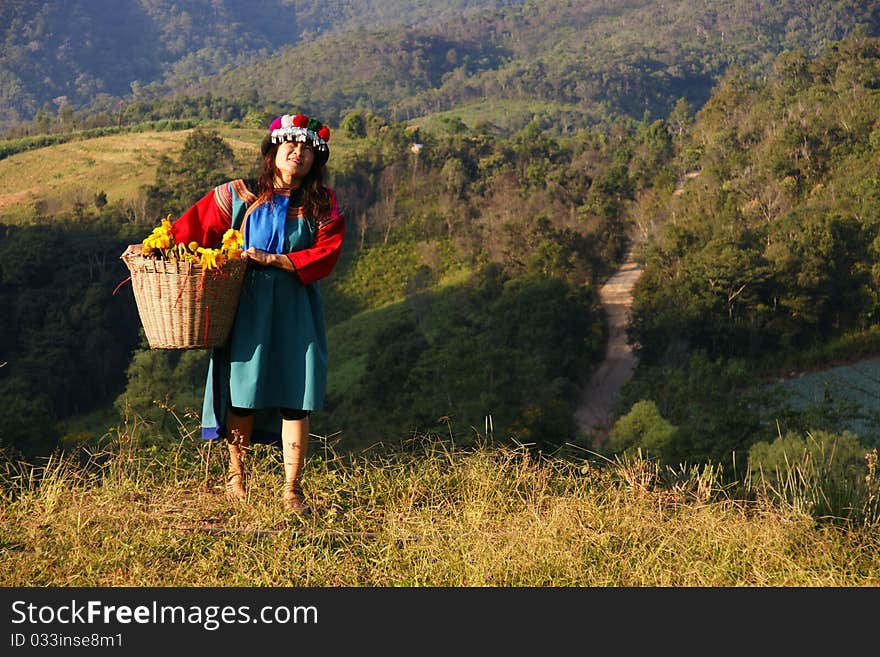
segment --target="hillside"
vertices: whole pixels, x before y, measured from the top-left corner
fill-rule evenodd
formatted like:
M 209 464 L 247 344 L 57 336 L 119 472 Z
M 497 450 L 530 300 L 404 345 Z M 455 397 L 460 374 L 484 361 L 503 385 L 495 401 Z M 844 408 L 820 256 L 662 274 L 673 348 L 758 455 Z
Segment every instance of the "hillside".
M 289 3 L 277 0 L 254 3 L 239 0 L 171 2 L 166 0 L 143 0 L 122 3 L 111 0 L 30 1 L 0 4 L 3 45 L 0 57 L 0 125 L 29 120 L 41 108 L 54 115 L 65 107 L 78 108 L 99 98 L 112 112 L 117 109 L 118 99 L 173 74 L 186 79 L 262 54 L 291 41 L 287 25 L 296 25 L 296 13 Z
M 876 174 L 880 156 L 880 39 L 855 37 L 832 45 L 814 59 L 797 52 L 779 55 L 766 78 L 758 79 L 732 68 L 693 122 L 680 146 L 677 169 L 696 169 L 700 175 L 687 179 L 681 194 L 674 194 L 671 184 L 643 197 L 633 213 L 644 218 L 640 225 L 646 237 L 639 257 L 646 268 L 635 289 L 630 336 L 641 362 L 621 405 L 624 413 L 641 401 L 654 403 L 657 414 L 676 428 L 652 446 L 670 462 L 697 455 L 715 461 L 740 457 L 756 440 L 771 440 L 788 432 L 839 431 L 846 426 L 859 426 L 861 443 L 870 447 L 880 441 L 877 424 L 860 420 L 877 415 L 877 401 L 862 407 L 839 386 L 824 385 L 824 395 L 807 395 L 815 404 L 785 398 L 796 386 L 783 387 L 771 393 L 759 378 L 788 377 L 806 368 L 820 369 L 880 354 L 876 332 L 880 217 L 880 188 Z
M 724 3 L 671 0 L 662 4 L 647 0 L 625 2 L 552 0 L 464 15 L 438 25 L 351 32 L 317 39 L 314 43 L 297 45 L 264 59 L 202 80 L 184 90 L 191 95 L 256 95 L 264 102 L 319 108 L 333 118 L 360 106 L 403 121 L 479 102 L 545 103 L 544 110 L 533 112 L 561 133 L 623 114 L 639 120 L 647 112 L 656 117 L 668 115 L 680 97 L 699 108 L 708 98 L 712 87 L 730 64 L 739 64 L 762 72 L 779 52 L 798 49 L 815 56 L 825 44 L 858 29 L 873 35 L 880 35 L 880 7 L 857 0 L 789 0 L 774 3 L 755 0 L 738 0 Z M 482 120 L 504 123 L 506 107 L 481 112 Z
M 0 160 L 0 185 L 4 191 L 0 195 L 0 223 L 13 224 L 29 221 L 37 217 L 53 217 L 70 212 L 76 204 L 92 205 L 96 196 L 103 191 L 107 202 L 129 207 L 132 213 L 142 186 L 154 180 L 161 156 L 179 151 L 190 131 L 134 132 L 68 142 L 47 148 L 27 151 Z M 220 132 L 234 150 L 237 160 L 247 169 L 257 155 L 258 131 L 244 128 L 220 127 Z M 55 167 L 54 162 L 64 162 L 64 167 Z M 132 219 L 144 219 L 133 214 Z
M 408 23 L 429 24 L 457 14 L 467 14 L 488 4 L 497 6 L 510 3 L 482 0 L 447 0 L 440 5 L 408 1 L 319 2 L 299 0 L 140 0 L 121 2 L 113 0 L 25 0 L 0 4 L 0 128 L 31 120 L 39 109 L 51 116 L 92 105 L 93 111 L 118 112 L 120 102 L 161 94 L 171 88 L 192 83 L 228 67 L 263 58 L 282 47 L 299 42 L 303 35 L 329 34 L 358 27 L 373 28 L 387 24 Z
M 591 294 L 581 283 L 610 266 L 621 231 L 609 229 L 616 206 L 604 193 L 587 192 L 573 146 L 546 142 L 546 169 L 523 166 L 534 157 L 534 141 L 527 134 L 514 141 L 490 136 L 457 142 L 426 135 L 416 176 L 408 127 L 368 116 L 366 136 L 347 138 L 344 130 L 334 131 L 331 172 L 350 219 L 350 238 L 336 273 L 323 287 L 335 354 L 326 417 L 316 420 L 316 430 L 345 433 L 349 448 L 410 433 L 413 422 L 427 428 L 454 414 L 464 441 L 473 440 L 469 427 L 483 424 L 487 414 L 493 415 L 499 432 L 513 430 L 541 441 L 573 432 L 569 409 L 583 364 L 592 359 L 602 337 Z M 109 201 L 101 207 L 86 202 L 66 214 L 29 215 L 15 225 L 6 224 L 0 247 L 0 293 L 13 320 L 5 327 L 0 386 L 27 405 L 13 414 L 25 417 L 37 412 L 44 421 L 46 441 L 99 434 L 93 418 L 77 427 L 73 417 L 116 404 L 150 418 L 159 433 L 168 417 L 154 402 L 170 397 L 180 410 L 197 407 L 205 366 L 193 357 L 150 352 L 139 347 L 130 288 L 113 292 L 125 276 L 118 259 L 126 239 L 141 240 L 162 215 L 180 211 L 210 188 L 200 167 L 180 166 L 195 131 L 184 131 L 181 151 L 158 152 L 155 178 L 144 177 L 143 215 L 129 216 L 128 200 L 113 197 L 113 184 L 125 185 L 126 159 L 114 161 L 101 180 Z M 10 175 L 69 154 L 76 144 L 62 144 L 10 156 L 5 172 Z M 27 422 L 13 423 L 11 418 L 0 423 L 0 438 L 5 444 L 37 449 Z M 82 300 L 95 306 L 93 335 L 117 334 L 111 348 L 80 333 Z M 531 226 L 518 210 L 556 207 L 567 226 L 543 220 Z M 570 178 L 571 199 L 560 199 L 542 188 L 549 175 Z M 140 137 L 138 132 L 81 142 L 106 150 Z M 600 177 L 614 149 L 596 143 L 591 168 Z M 70 172 L 84 174 L 100 160 L 92 153 L 71 167 Z M 583 205 L 584 226 L 575 229 L 573 201 Z M 77 382 L 103 376 L 100 392 Z M 59 270 L 55 251 L 63 243 L 66 267 Z M 46 359 L 70 364 L 62 376 Z M 187 162 L 211 162 L 212 150 Z M 165 198 L 187 188 L 196 196 Z M 496 321 L 501 316 L 520 319 L 514 326 Z M 601 237 L 592 244 L 584 236 L 593 230 Z M 225 135 L 241 135 L 239 129 L 227 128 Z M 152 138 L 164 141 L 163 133 L 147 133 Z M 498 232 L 485 230 L 495 222 Z

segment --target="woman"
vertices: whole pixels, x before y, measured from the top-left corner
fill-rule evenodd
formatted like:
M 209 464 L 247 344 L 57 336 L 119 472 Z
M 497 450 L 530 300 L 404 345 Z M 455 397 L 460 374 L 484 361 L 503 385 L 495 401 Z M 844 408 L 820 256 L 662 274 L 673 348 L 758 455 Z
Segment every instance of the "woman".
M 332 190 L 325 186 L 325 166 L 329 156 L 329 129 L 317 120 L 301 114 L 277 117 L 262 142 L 262 167 L 255 186 L 238 179 L 214 188 L 172 224 L 175 243 L 196 241 L 203 246 L 217 246 L 228 227 L 240 229 L 244 237 L 242 256 L 249 260 L 237 313 L 227 346 L 212 350 L 203 405 L 202 434 L 204 439 L 226 438 L 230 452 L 226 488 L 228 497 L 239 501 L 248 498 L 245 456 L 251 440 L 282 443 L 285 480 L 281 499 L 286 510 L 302 514 L 310 513 L 300 480 L 308 448 L 310 412 L 322 408 L 327 372 L 327 349 L 322 301 L 317 281 L 330 274 L 339 258 L 346 225 Z

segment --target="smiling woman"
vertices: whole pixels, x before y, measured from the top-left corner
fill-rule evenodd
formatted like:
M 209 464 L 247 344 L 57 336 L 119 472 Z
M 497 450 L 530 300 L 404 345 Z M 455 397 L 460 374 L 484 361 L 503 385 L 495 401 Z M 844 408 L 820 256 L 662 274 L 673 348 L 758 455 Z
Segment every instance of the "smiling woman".
M 216 186 L 172 224 L 174 243 L 196 242 L 200 247 L 215 247 L 229 228 L 239 229 L 245 238 L 242 256 L 249 262 L 228 344 L 212 350 L 202 411 L 202 436 L 207 440 L 226 438 L 229 447 L 228 496 L 234 500 L 247 500 L 245 457 L 252 440 L 282 444 L 285 476 L 282 498 L 285 509 L 299 513 L 309 513 L 300 481 L 308 445 L 310 413 L 323 407 L 327 370 L 327 347 L 322 299 L 318 281 L 331 273 L 340 255 L 346 225 L 333 191 L 325 185 L 325 166 L 329 157 L 329 129 L 318 121 L 301 114 L 275 118 L 261 144 L 262 163 L 258 180 L 252 183 L 238 179 Z

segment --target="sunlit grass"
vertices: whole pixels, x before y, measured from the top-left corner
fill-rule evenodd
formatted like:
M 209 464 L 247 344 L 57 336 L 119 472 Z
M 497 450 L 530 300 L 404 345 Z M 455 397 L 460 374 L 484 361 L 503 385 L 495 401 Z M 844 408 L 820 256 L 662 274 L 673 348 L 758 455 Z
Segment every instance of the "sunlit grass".
M 4 222 L 11 223 L 32 216 L 35 201 L 43 203 L 48 215 L 69 211 L 77 200 L 91 205 L 95 195 L 103 190 L 109 203 L 135 198 L 141 186 L 154 183 L 156 170 L 161 154 L 177 157 L 190 130 L 125 133 L 69 142 L 21 152 L 0 161 L 0 214 Z M 257 155 L 259 144 L 258 130 L 225 128 L 220 131 L 241 161 L 249 162 Z
M 154 184 L 157 167 L 162 154 L 177 160 L 191 129 L 132 132 L 76 140 L 21 152 L 0 160 L 0 223 L 14 224 L 33 220 L 35 213 L 35 204 L 39 203 L 48 217 L 71 211 L 77 201 L 91 206 L 96 194 L 103 191 L 109 203 L 119 203 L 136 198 L 142 186 Z M 259 152 L 259 145 L 264 134 L 263 130 L 212 123 L 207 128 L 216 130 L 233 150 L 237 161 L 243 170 L 249 170 Z M 332 168 L 350 156 L 351 144 L 340 130 L 334 130 L 331 139 L 333 154 Z
M 88 458 L 54 457 L 37 466 L 6 463 L 0 505 L 0 564 L 3 586 L 829 586 L 875 586 L 880 584 L 880 541 L 875 527 L 823 525 L 791 505 L 737 500 L 712 466 L 668 470 L 641 459 L 611 461 L 537 456 L 526 447 L 514 443 L 461 450 L 441 436 L 424 436 L 392 449 L 378 447 L 342 459 L 328 440 L 314 436 L 303 484 L 316 514 L 308 520 L 285 516 L 279 503 L 283 469 L 277 449 L 255 446 L 250 458 L 251 488 L 248 504 L 229 503 L 223 495 L 224 445 L 201 442 L 186 418 L 179 420 L 180 438 L 162 447 L 140 444 L 141 425 L 133 421 L 116 428 Z

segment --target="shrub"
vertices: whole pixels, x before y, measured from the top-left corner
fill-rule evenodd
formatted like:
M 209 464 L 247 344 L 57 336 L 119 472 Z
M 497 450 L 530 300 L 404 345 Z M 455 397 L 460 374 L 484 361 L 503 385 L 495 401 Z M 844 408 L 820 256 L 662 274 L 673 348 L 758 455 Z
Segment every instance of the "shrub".
M 610 431 L 608 439 L 608 447 L 615 452 L 634 451 L 638 449 L 648 456 L 659 456 L 675 434 L 676 428 L 661 415 L 653 400 L 641 400 L 633 405 L 629 412 L 618 419 Z
M 871 502 L 875 493 L 870 463 L 866 458 L 870 456 L 867 448 L 861 445 L 857 436 L 847 431 L 837 434 L 823 431 L 807 432 L 806 439 L 791 433 L 779 437 L 771 443 L 761 442 L 754 444 L 749 451 L 748 463 L 749 469 L 748 484 L 756 493 L 790 505 L 816 517 L 827 517 L 874 522 L 877 518 Z

